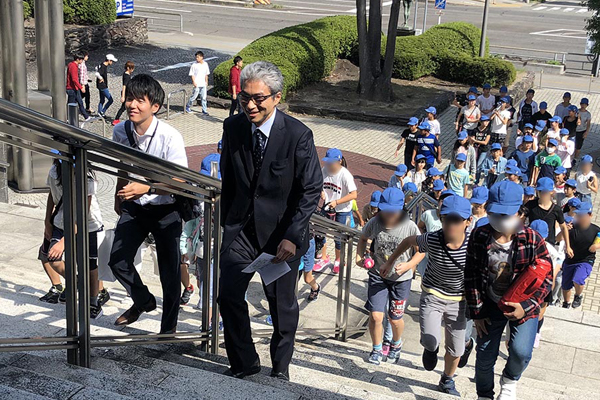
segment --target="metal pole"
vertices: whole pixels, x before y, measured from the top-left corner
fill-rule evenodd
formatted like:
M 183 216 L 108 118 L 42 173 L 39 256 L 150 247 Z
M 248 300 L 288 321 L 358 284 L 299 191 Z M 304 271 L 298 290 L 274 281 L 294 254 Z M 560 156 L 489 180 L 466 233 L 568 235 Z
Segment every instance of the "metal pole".
M 35 9 L 35 28 L 37 73 L 38 83 L 38 90 L 49 91 L 51 86 L 50 63 L 51 56 L 50 53 L 50 42 L 49 38 L 50 30 L 49 22 L 49 0 L 35 0 L 34 11 Z
M 1 49 L 0 47 L 2 62 L 2 97 L 10 101 L 12 96 L 13 81 L 12 78 L 12 64 L 10 61 L 12 58 L 11 49 L 12 51 L 12 38 L 13 32 L 11 28 L 12 25 L 10 12 L 8 13 L 10 0 L 0 0 L 0 10 L 5 10 L 0 13 L 0 31 Z
M 203 212 L 204 216 L 204 240 L 203 244 L 204 248 L 204 267 L 202 273 L 202 291 L 201 295 L 202 309 L 202 324 L 201 331 L 207 334 L 210 330 L 210 298 L 211 278 L 210 269 L 212 258 L 212 237 L 213 232 L 212 221 L 212 207 L 211 203 L 204 203 L 204 208 Z
M 425 4 L 424 11 L 423 24 L 422 33 L 425 33 L 426 29 L 426 24 L 428 8 L 428 0 L 424 0 L 424 6 Z
M 414 16 L 413 25 L 413 30 L 416 30 L 417 23 L 418 11 L 418 5 L 419 1 L 417 0 L 415 0 Z
M 489 1 L 491 0 L 485 0 L 483 15 L 482 28 L 480 47 L 479 56 L 484 58 L 485 54 L 487 29 L 488 16 L 489 10 Z
M 12 48 L 11 53 L 11 59 L 3 60 L 3 63 L 12 63 L 12 73 L 13 95 L 11 100 L 16 103 L 26 107 L 28 106 L 27 91 L 27 76 L 25 50 L 23 4 L 23 0 L 13 0 L 9 2 L 9 11 L 12 25 L 11 27 L 12 35 L 11 44 Z M 33 176 L 32 155 L 31 150 L 21 148 L 13 147 L 14 180 L 16 181 L 18 189 L 24 191 L 30 191 L 33 187 Z
M 348 319 L 350 296 L 351 271 L 353 264 L 351 261 L 352 259 L 352 255 L 353 245 L 352 238 L 348 238 L 348 248 L 346 268 L 347 269 L 345 279 L 344 297 L 343 314 L 343 321 L 342 325 L 343 327 L 341 339 L 343 341 L 347 340 Z
M 214 239 L 213 269 L 212 284 L 213 289 L 212 312 L 212 316 L 213 326 L 210 349 L 212 354 L 218 354 L 219 342 L 219 307 L 217 301 L 219 291 L 220 259 L 221 235 L 220 208 L 220 196 L 215 199 L 213 216 L 214 214 L 214 228 L 215 226 Z M 208 284 L 204 286 L 208 287 Z
M 346 242 L 344 238 L 340 238 L 341 243 L 340 256 L 340 267 L 338 279 L 338 288 L 336 310 L 336 328 L 343 328 L 342 311 L 343 281 L 345 265 Z M 336 332 L 335 337 L 339 341 L 341 337 L 340 333 Z
M 51 82 L 52 108 L 52 116 L 56 119 L 63 121 L 67 120 L 66 97 L 65 56 L 64 25 L 63 18 L 63 4 L 62 0 L 49 0 L 49 5 L 48 9 L 50 25 L 49 33 L 50 51 L 50 70 Z

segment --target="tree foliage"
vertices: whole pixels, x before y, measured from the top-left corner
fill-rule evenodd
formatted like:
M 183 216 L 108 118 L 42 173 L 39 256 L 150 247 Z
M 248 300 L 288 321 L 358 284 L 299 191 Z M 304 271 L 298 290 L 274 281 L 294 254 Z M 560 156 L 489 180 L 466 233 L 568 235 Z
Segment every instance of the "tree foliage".
M 600 53 L 600 0 L 582 0 L 582 6 L 586 7 L 590 10 L 594 11 L 593 15 L 587 19 L 585 28 L 588 32 L 588 36 L 595 41 L 595 45 L 593 49 L 594 53 Z

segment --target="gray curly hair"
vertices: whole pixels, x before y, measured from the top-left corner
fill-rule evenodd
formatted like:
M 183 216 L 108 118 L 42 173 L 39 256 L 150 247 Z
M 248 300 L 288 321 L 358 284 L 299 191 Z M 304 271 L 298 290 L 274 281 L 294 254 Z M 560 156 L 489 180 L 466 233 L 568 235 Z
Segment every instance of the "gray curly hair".
M 270 88 L 272 95 L 283 91 L 284 78 L 281 72 L 277 66 L 267 61 L 256 61 L 256 62 L 249 64 L 242 69 L 240 77 L 241 85 L 243 89 L 245 81 L 261 81 Z

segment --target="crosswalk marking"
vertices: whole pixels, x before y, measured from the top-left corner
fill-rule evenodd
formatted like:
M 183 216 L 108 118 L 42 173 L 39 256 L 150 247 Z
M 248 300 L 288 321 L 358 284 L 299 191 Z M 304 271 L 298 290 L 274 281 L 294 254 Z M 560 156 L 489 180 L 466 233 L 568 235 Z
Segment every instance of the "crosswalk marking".
M 547 10 L 545 11 L 568 12 L 580 13 L 589 12 L 588 8 L 582 7 L 564 7 L 566 8 L 556 6 L 554 7 L 549 8 L 548 6 L 536 6 L 531 9 L 533 11 L 542 11 Z
M 569 12 L 575 9 L 571 7 L 568 8 L 566 8 L 562 11 L 565 12 Z
M 576 12 L 579 13 L 580 13 L 588 11 L 587 9 L 583 8 L 581 9 L 580 9 Z
M 540 6 L 540 7 L 533 8 L 533 11 L 540 11 L 548 8 L 544 6 Z
M 560 7 L 553 7 L 548 10 L 551 11 L 559 10 L 562 8 Z

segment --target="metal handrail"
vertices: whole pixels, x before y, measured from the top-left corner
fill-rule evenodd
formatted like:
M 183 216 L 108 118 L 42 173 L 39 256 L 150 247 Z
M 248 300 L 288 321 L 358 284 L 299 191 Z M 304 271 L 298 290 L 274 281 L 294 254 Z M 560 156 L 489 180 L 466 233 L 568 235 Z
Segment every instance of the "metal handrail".
M 184 33 L 183 26 L 183 15 L 180 13 L 169 12 L 164 10 L 151 7 L 136 6 L 136 9 L 145 8 L 152 11 L 152 13 L 156 13 L 166 15 L 171 15 L 179 17 L 179 32 Z M 143 15 L 140 17 L 155 20 L 159 20 L 174 21 L 167 19 L 161 18 L 150 15 Z M 164 28 L 170 28 L 170 26 L 161 25 L 153 24 L 153 25 Z M 150 11 L 143 11 L 142 9 L 141 13 L 150 13 Z
M 91 120 L 82 122 L 80 126 L 84 130 L 87 123 L 91 124 L 99 120 L 102 121 L 102 137 L 106 137 L 106 121 L 104 117 L 102 115 L 98 114 L 98 115 L 94 117 L 93 116 Z
M 173 115 L 185 114 L 185 112 L 187 101 L 187 93 L 186 89 L 180 89 L 170 92 L 167 96 L 167 107 L 166 105 L 167 111 L 167 120 L 171 119 L 170 118 L 170 100 L 172 95 L 175 94 L 183 92 L 183 110 L 180 114 L 179 112 Z
M 553 51 L 538 49 L 523 48 L 508 46 L 490 45 L 491 48 L 513 50 L 527 53 L 522 55 L 518 54 L 511 54 L 516 56 L 526 57 L 559 61 L 559 57 L 563 65 L 566 61 L 567 52 Z M 553 58 L 547 57 L 532 57 L 531 53 L 553 54 Z M 511 55 L 503 53 L 490 52 L 494 54 Z

